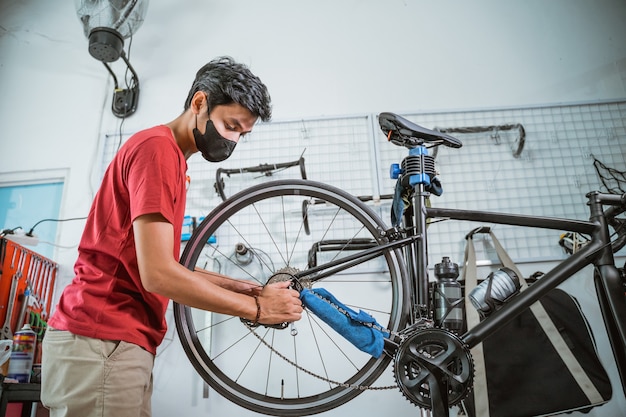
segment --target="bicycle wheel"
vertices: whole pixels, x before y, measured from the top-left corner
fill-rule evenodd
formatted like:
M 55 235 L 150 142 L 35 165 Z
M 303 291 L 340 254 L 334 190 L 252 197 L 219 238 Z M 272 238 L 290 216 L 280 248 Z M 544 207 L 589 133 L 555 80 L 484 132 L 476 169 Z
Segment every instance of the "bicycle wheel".
M 249 328 L 238 318 L 173 304 L 176 326 L 185 351 L 196 370 L 207 383 L 220 394 L 236 404 L 259 413 L 284 416 L 304 416 L 330 410 L 352 399 L 373 383 L 388 367 L 390 359 L 386 354 L 377 359 L 360 351 L 309 311 L 305 310 L 302 319 L 282 329 L 265 327 Z M 356 253 L 364 247 L 371 247 L 384 242 L 380 234 L 386 227 L 374 211 L 356 198 L 334 187 L 306 180 L 287 180 L 264 183 L 242 191 L 226 200 L 210 213 L 194 232 L 183 253 L 181 261 L 188 269 L 201 268 L 222 273 L 234 279 L 256 280 L 263 285 L 277 273 L 287 276 L 315 265 Z M 405 284 L 406 275 L 399 250 L 395 250 L 314 283 L 312 288 L 323 287 L 349 307 L 371 313 L 381 325 L 398 332 L 405 325 L 408 288 Z

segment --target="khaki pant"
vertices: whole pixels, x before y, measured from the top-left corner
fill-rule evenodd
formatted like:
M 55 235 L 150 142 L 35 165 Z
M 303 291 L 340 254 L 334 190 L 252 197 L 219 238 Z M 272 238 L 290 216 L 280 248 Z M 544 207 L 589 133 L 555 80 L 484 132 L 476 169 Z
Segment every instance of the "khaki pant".
M 136 345 L 121 341 L 109 341 L 78 336 L 66 331 L 61 331 L 49 328 L 44 338 L 42 348 L 42 374 L 41 401 L 50 411 L 50 417 L 151 417 L 152 372 L 155 356 Z

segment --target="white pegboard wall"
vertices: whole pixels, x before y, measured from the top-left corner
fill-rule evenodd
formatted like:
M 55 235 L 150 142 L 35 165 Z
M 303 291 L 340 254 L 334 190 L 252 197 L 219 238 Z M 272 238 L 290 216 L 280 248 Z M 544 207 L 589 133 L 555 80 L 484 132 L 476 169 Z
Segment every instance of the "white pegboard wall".
M 422 126 L 440 129 L 511 124 L 521 124 L 525 131 L 525 142 L 521 153 L 517 158 L 513 155 L 518 147 L 516 132 L 499 132 L 501 140 L 499 144 L 493 139 L 494 132 L 464 134 L 458 133 L 452 134 L 464 142 L 461 149 L 440 148 L 437 157 L 437 168 L 443 183 L 444 195 L 432 198 L 433 205 L 452 208 L 482 210 L 588 220 L 585 193 L 603 188 L 593 166 L 593 155 L 607 165 L 626 172 L 626 102 L 569 105 L 516 109 L 413 115 L 406 116 Z M 520 262 L 547 259 L 559 259 L 565 256 L 558 243 L 561 232 L 555 231 L 495 225 L 494 229 L 511 256 Z M 463 236 L 476 225 L 456 221 L 454 226 L 430 234 L 431 263 L 442 255 L 462 260 Z
M 586 192 L 603 188 L 594 169 L 591 154 L 608 166 L 626 172 L 626 101 L 537 107 L 405 114 L 407 118 L 424 127 L 441 129 L 519 124 L 526 131 L 523 146 L 518 156 L 520 136 L 516 129 L 478 133 L 450 133 L 464 142 L 461 149 L 439 148 L 436 157 L 436 165 L 444 190 L 443 196 L 430 199 L 433 205 L 450 208 L 484 210 L 587 220 Z M 187 203 L 187 214 L 197 217 L 204 216 L 222 201 L 215 189 L 215 172 L 218 167 L 233 169 L 268 164 L 295 161 L 303 155 L 308 179 L 328 183 L 359 196 L 392 194 L 394 185 L 388 174 L 390 163 L 399 163 L 407 154 L 407 150 L 388 143 L 377 125 L 374 114 L 361 116 L 264 123 L 259 123 L 249 135 L 240 141 L 233 156 L 220 164 L 206 163 L 198 153 L 188 160 L 191 180 Z M 560 232 L 494 225 L 494 231 L 511 256 L 517 261 L 559 259 L 565 256 L 558 244 Z M 476 225 L 465 222 L 442 222 L 429 227 L 431 264 L 439 262 L 442 256 L 449 256 L 457 262 L 462 260 L 465 234 Z M 282 178 L 301 178 L 298 167 L 274 172 L 271 176 L 249 174 L 233 175 L 225 180 L 225 192 L 229 195 L 259 182 Z M 103 152 L 103 168 L 111 160 L 119 140 L 119 133 L 106 136 Z M 390 224 L 389 201 L 372 203 L 386 224 Z
M 358 116 L 335 119 L 322 119 L 267 123 L 259 123 L 254 130 L 240 141 L 232 157 L 219 164 L 208 164 L 197 153 L 189 161 L 189 173 L 191 181 L 188 197 L 188 207 L 194 216 L 199 216 L 201 212 L 213 207 L 221 201 L 214 188 L 216 168 L 237 170 L 239 168 L 286 163 L 303 158 L 307 179 L 332 184 L 356 195 L 372 195 L 375 171 L 370 169 L 372 157 L 371 133 L 368 129 L 369 121 L 368 116 Z M 299 166 L 285 169 L 273 171 L 271 175 L 253 174 L 235 174 L 224 178 L 224 188 L 227 196 L 258 183 L 285 178 L 302 178 Z

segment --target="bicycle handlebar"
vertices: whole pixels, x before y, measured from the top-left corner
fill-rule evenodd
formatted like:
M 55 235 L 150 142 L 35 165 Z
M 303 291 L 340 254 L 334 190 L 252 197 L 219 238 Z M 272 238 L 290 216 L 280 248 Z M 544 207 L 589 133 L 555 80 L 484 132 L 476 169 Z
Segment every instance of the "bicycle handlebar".
M 304 157 L 301 156 L 298 160 L 282 163 L 264 163 L 257 166 L 238 168 L 234 168 L 230 169 L 221 167 L 216 170 L 216 180 L 214 186 L 216 190 L 222 199 L 222 200 L 226 200 L 227 197 L 224 190 L 224 182 L 222 178 L 222 174 L 229 176 L 232 174 L 255 173 L 261 173 L 266 176 L 271 176 L 273 172 L 280 169 L 284 169 L 292 167 L 299 166 L 302 179 L 307 179 Z

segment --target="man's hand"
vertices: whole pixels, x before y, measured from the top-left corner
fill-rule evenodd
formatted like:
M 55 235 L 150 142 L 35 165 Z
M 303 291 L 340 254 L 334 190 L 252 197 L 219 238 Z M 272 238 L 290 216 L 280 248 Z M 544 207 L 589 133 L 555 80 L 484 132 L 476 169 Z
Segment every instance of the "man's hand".
M 266 285 L 262 290 L 258 298 L 261 310 L 259 319 L 259 323 L 266 324 L 276 324 L 286 322 L 291 322 L 300 320 L 303 311 L 303 307 L 297 291 L 289 288 L 291 281 L 284 281 Z

